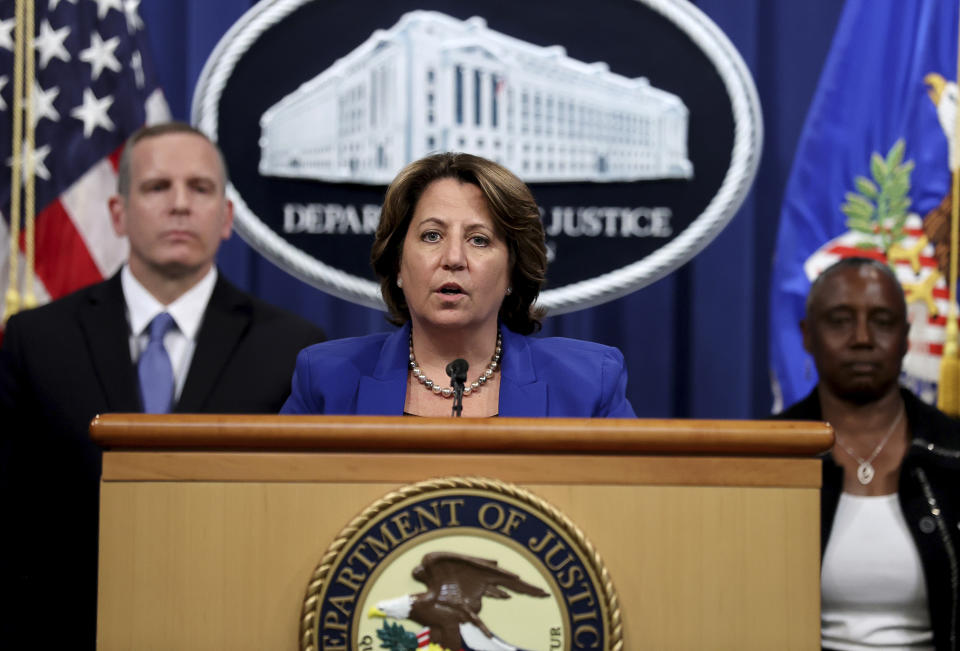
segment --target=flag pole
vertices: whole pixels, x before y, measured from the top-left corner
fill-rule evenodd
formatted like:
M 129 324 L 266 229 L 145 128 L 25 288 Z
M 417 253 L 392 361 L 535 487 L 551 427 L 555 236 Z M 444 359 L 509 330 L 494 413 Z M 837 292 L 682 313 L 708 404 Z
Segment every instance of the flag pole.
M 960 154 L 960 144 L 957 139 L 960 135 L 960 105 L 958 105 L 954 118 L 954 128 L 948 148 L 952 184 L 951 199 L 951 215 L 949 269 L 949 304 L 944 347 L 941 362 L 937 406 L 942 412 L 955 417 L 960 415 L 960 362 L 958 354 L 957 291 L 958 261 L 958 246 L 960 246 L 960 218 L 960 166 L 957 159 Z M 960 84 L 960 25 L 958 25 L 957 72 L 955 79 Z

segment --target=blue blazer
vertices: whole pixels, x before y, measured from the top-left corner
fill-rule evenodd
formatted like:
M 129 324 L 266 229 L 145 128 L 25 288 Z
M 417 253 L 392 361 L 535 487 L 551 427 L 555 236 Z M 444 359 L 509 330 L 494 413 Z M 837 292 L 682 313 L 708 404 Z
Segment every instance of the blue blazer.
M 636 417 L 625 395 L 627 377 L 622 354 L 615 348 L 568 338 L 535 338 L 519 335 L 501 326 L 503 344 L 498 415 L 507 417 Z M 293 378 L 291 394 L 280 412 L 286 414 L 403 415 L 407 385 L 410 323 L 396 331 L 331 341 L 311 346 L 299 353 Z

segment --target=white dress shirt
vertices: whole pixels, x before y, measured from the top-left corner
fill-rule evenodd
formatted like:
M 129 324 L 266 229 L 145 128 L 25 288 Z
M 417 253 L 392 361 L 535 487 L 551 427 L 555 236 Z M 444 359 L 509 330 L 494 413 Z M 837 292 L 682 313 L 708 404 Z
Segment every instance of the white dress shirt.
M 169 355 L 174 376 L 174 403 L 179 400 L 196 346 L 196 338 L 208 303 L 217 279 L 217 272 L 215 266 L 195 285 L 169 305 L 163 305 L 134 277 L 128 265 L 124 265 L 121 274 L 121 281 L 126 307 L 126 314 L 130 330 L 129 340 L 131 359 L 135 365 L 149 342 L 148 326 L 159 313 L 166 312 L 172 316 L 176 325 L 164 335 L 164 345 Z

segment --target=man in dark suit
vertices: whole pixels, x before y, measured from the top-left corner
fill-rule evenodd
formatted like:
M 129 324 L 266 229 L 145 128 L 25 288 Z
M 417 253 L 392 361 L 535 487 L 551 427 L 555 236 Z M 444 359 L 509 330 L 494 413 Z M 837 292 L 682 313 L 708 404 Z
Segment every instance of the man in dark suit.
M 93 648 L 95 635 L 98 498 L 101 453 L 88 436 L 89 421 L 102 412 L 276 413 L 287 397 L 297 351 L 324 338 L 320 328 L 244 293 L 219 276 L 213 261 L 220 242 L 230 236 L 233 220 L 232 203 L 225 197 L 226 168 L 219 150 L 204 134 L 183 123 L 172 123 L 143 128 L 129 139 L 118 168 L 118 193 L 109 204 L 114 231 L 130 240 L 128 263 L 114 277 L 39 308 L 10 317 L 0 359 L 0 455 L 2 517 L 9 525 L 0 589 L 21 606 L 0 616 L 11 624 L 8 636 L 46 646 L 41 640 L 64 642 L 71 648 Z

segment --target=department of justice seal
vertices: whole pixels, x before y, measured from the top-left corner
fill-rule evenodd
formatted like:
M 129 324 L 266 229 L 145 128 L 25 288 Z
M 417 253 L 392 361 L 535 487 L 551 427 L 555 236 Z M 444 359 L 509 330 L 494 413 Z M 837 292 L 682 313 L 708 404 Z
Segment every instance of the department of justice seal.
M 423 648 L 433 651 L 575 651 L 581 649 L 622 651 L 622 629 L 616 592 L 599 556 L 577 527 L 555 508 L 521 488 L 495 480 L 479 478 L 443 478 L 410 485 L 388 494 L 367 508 L 343 530 L 321 559 L 307 588 L 301 627 L 302 651 L 414 651 Z

